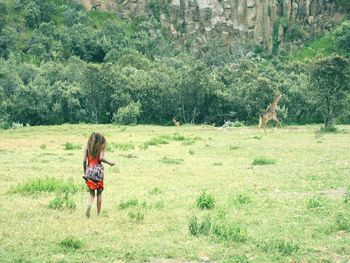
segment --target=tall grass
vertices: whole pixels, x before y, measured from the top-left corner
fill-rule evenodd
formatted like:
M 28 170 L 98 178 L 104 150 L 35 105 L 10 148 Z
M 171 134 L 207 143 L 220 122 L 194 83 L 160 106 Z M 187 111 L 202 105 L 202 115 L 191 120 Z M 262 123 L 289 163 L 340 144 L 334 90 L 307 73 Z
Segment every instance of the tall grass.
M 15 188 L 10 191 L 12 193 L 18 193 L 26 195 L 30 195 L 40 193 L 45 193 L 56 192 L 60 193 L 64 192 L 69 193 L 74 193 L 78 192 L 79 188 L 78 186 L 69 181 L 65 181 L 51 177 L 45 177 L 47 178 L 39 179 L 31 179 L 24 183 L 22 183 L 18 184 Z

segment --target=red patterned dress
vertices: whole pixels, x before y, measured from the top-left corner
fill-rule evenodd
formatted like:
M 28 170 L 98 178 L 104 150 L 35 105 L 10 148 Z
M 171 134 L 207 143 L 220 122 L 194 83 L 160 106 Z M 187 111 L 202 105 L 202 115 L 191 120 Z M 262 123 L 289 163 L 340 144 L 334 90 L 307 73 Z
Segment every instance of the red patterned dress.
M 85 178 L 87 187 L 91 190 L 95 190 L 104 189 L 104 182 L 103 180 L 95 181 L 87 179 L 86 180 Z M 101 163 L 101 159 L 100 157 L 96 158 L 92 157 L 93 156 L 88 155 L 88 165 L 87 169 L 89 169 L 89 167 L 95 167 L 96 165 L 100 165 L 103 167 Z

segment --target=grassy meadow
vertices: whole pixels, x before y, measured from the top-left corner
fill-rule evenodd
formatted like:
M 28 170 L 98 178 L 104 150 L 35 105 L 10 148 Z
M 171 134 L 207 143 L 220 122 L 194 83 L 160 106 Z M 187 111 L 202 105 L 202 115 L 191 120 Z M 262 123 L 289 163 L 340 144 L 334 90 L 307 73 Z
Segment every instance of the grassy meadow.
M 201 261 L 222 262 L 349 262 L 350 258 L 350 143 L 350 126 L 340 126 L 337 133 L 314 133 L 320 126 L 291 126 L 265 134 L 254 127 L 245 127 L 221 129 L 208 126 L 182 126 L 180 128 L 153 126 L 75 125 L 27 127 L 0 131 L 0 175 L 2 186 L 0 190 L 0 262 L 196 262 Z M 91 218 L 87 219 L 84 214 L 88 194 L 82 176 L 83 149 L 92 130 L 105 134 L 108 144 L 106 159 L 117 162 L 113 168 L 105 164 L 105 185 L 101 215 L 96 217 L 96 199 L 93 208 Z

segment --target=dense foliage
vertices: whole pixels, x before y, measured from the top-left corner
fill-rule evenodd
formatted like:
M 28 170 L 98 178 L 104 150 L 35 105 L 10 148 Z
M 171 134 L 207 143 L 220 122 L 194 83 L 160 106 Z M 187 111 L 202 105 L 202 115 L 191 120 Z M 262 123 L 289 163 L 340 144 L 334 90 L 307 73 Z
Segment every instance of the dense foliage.
M 209 43 L 207 51 L 200 60 L 196 60 L 180 48 L 176 48 L 168 34 L 160 25 L 157 12 L 149 17 L 140 17 L 132 21 L 120 18 L 114 14 L 100 11 L 87 11 L 73 2 L 58 0 L 43 1 L 39 0 L 16 0 L 10 1 L 0 0 L 0 121 L 2 126 L 17 122 L 33 125 L 87 122 L 100 123 L 118 122 L 123 124 L 142 123 L 153 123 L 166 124 L 175 116 L 182 122 L 220 124 L 227 120 L 237 120 L 249 123 L 257 121 L 258 113 L 265 109 L 276 94 L 284 93 L 279 109 L 280 116 L 287 122 L 302 123 L 323 121 L 325 112 L 316 96 L 309 96 L 322 92 L 326 88 L 315 84 L 315 68 L 312 61 L 302 62 L 287 60 L 265 60 L 257 56 L 246 58 L 234 59 L 222 50 L 215 52 L 221 44 L 216 39 Z M 330 35 L 335 42 L 332 52 L 348 56 L 350 39 L 349 22 L 347 20 Z M 337 108 L 333 119 L 349 123 L 349 104 L 341 103 L 341 109 Z M 349 66 L 349 60 L 343 59 L 343 67 Z M 349 99 L 347 93 L 343 93 L 341 99 Z

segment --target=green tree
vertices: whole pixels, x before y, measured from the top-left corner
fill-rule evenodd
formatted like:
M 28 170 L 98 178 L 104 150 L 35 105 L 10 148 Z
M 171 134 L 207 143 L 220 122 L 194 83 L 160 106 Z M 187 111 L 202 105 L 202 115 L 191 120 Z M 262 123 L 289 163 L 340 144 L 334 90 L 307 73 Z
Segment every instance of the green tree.
M 345 104 L 346 99 L 349 95 L 350 87 L 350 61 L 339 56 L 332 56 L 315 61 L 311 66 L 310 77 L 310 95 L 316 105 L 318 110 L 323 115 L 325 128 L 329 128 L 333 126 L 337 117 L 349 106 Z

